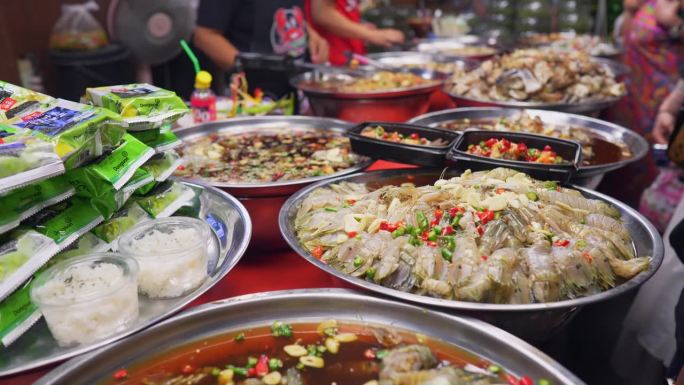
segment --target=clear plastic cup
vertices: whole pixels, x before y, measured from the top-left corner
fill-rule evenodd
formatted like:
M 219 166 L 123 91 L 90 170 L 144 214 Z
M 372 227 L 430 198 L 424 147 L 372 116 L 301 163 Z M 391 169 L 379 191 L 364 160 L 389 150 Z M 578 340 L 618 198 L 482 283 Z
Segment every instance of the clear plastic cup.
M 150 298 L 171 298 L 181 296 L 201 285 L 208 276 L 207 269 L 211 231 L 207 223 L 199 219 L 187 217 L 171 217 L 141 223 L 126 232 L 119 240 L 119 252 L 136 260 L 141 268 L 138 278 L 139 291 Z
M 107 337 L 125 329 L 138 318 L 138 264 L 134 259 L 114 253 L 93 253 L 58 263 L 39 275 L 33 283 L 30 294 L 32 300 L 39 308 L 53 336 L 60 346 L 70 346 L 91 343 Z

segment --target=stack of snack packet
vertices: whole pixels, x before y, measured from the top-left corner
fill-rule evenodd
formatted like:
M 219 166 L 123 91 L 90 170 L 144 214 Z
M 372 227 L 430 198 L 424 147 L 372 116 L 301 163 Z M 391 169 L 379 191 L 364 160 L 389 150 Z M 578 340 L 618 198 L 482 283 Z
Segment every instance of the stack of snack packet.
M 4 168 L 0 168 L 0 282 L 0 342 L 7 347 L 40 318 L 28 295 L 32 278 L 53 263 L 72 256 L 112 249 L 118 236 L 112 236 L 115 227 L 118 234 L 144 219 L 173 214 L 177 209 L 192 202 L 196 192 L 185 185 L 166 181 L 181 161 L 172 148 L 181 143 L 168 127 L 188 110 L 180 99 L 161 98 L 170 92 L 146 85 L 111 87 L 114 98 L 100 88 L 89 90 L 83 100 L 97 105 L 82 104 L 49 97 L 5 83 L 0 83 L 0 97 L 12 97 L 16 102 L 7 104 L 1 99 L 2 116 L 0 134 L 7 133 L 0 143 L 0 165 L 11 161 L 2 157 L 42 159 L 51 154 L 53 162 L 61 166 L 61 170 L 29 179 L 20 166 L 14 166 L 15 172 L 9 176 L 20 181 L 7 188 L 2 184 Z M 30 146 L 41 149 L 41 156 L 24 156 Z M 18 150 L 3 152 L 3 143 L 20 143 L 10 148 Z M 120 90 L 139 90 L 121 95 Z M 149 99 L 149 93 L 157 94 L 158 99 Z

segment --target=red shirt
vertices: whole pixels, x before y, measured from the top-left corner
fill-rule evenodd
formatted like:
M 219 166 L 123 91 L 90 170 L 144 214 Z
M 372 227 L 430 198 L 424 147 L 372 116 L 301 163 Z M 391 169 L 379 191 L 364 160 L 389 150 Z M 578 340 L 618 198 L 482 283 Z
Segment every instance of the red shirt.
M 334 34 L 315 24 L 312 18 L 311 11 L 311 0 L 305 0 L 305 11 L 306 19 L 315 30 L 329 43 L 330 49 L 329 60 L 333 65 L 342 66 L 347 64 L 348 58 L 344 55 L 347 51 L 358 54 L 366 54 L 365 46 L 363 41 L 359 39 L 344 38 Z M 337 11 L 353 22 L 360 23 L 361 19 L 360 0 L 335 0 Z

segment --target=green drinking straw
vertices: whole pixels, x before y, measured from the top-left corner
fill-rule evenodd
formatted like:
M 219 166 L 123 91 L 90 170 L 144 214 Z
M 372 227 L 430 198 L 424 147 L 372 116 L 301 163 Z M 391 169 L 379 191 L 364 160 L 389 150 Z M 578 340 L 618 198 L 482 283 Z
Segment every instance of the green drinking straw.
M 201 68 L 198 60 L 196 56 L 191 49 L 187 43 L 184 39 L 180 39 L 180 44 L 183 49 L 193 64 L 196 73 L 200 72 Z

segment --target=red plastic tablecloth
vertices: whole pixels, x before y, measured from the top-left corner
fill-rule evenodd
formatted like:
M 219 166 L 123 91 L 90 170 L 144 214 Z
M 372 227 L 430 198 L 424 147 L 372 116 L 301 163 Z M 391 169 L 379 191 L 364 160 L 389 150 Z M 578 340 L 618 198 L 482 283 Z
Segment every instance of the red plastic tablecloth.
M 218 300 L 253 293 L 291 289 L 341 287 L 351 287 L 345 283 L 325 273 L 306 261 L 291 250 L 268 254 L 256 255 L 249 253 L 245 254 L 240 262 L 224 279 L 188 306 L 191 307 Z M 55 367 L 50 366 L 35 371 L 7 378 L 0 379 L 0 383 L 4 385 L 26 385 L 31 384 Z M 368 170 L 403 168 L 413 167 L 396 163 L 377 161 Z M 259 224 L 254 223 L 254 229 L 258 232 Z

